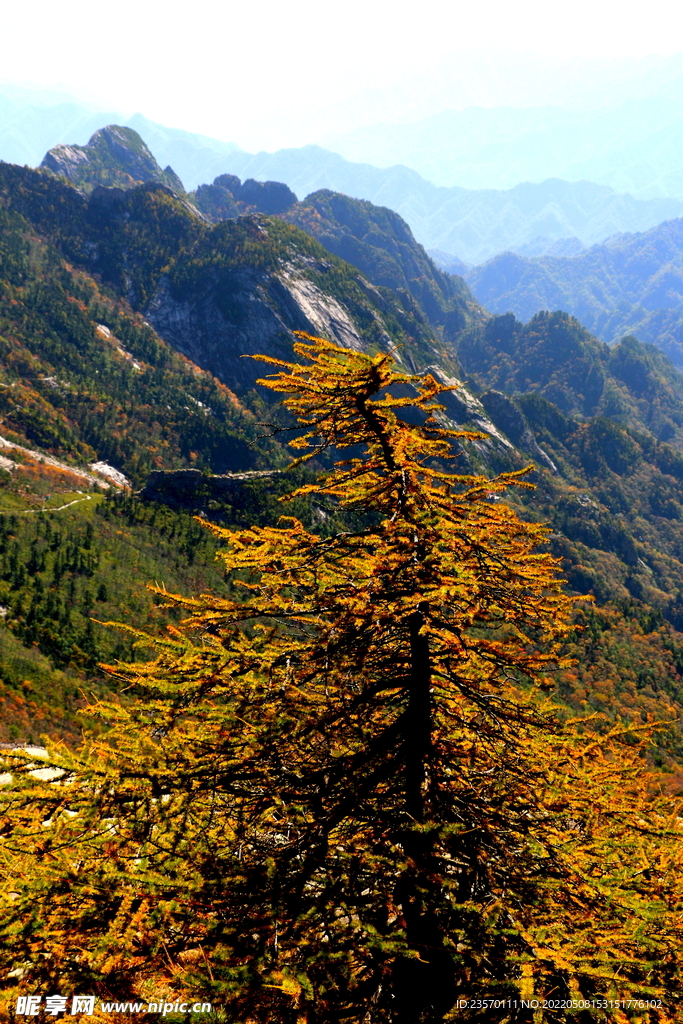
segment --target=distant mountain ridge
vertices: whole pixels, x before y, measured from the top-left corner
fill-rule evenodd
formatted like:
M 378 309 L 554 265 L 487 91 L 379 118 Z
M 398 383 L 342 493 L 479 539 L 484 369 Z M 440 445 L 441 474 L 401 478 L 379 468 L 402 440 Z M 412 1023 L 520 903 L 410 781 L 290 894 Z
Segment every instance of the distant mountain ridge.
M 202 185 L 187 198 L 169 167 L 163 172 L 138 134 L 129 128 L 110 126 L 95 133 L 86 147 L 57 147 L 46 155 L 41 167 L 72 181 L 88 192 L 95 191 L 87 212 L 98 217 L 129 216 L 128 201 L 121 193 L 140 183 L 176 186 L 176 195 L 192 214 L 198 212 L 215 225 L 257 214 L 276 215 L 305 232 L 329 251 L 359 269 L 376 289 L 389 289 L 400 297 L 402 309 L 396 313 L 414 340 L 428 337 L 430 332 L 450 343 L 471 320 L 485 315 L 475 304 L 464 281 L 439 270 L 415 240 L 408 225 L 394 211 L 328 191 L 317 192 L 299 204 L 294 193 L 283 182 L 246 180 L 227 174 L 218 176 L 211 185 Z M 135 304 L 145 304 L 154 284 L 134 284 L 128 295 Z M 185 342 L 169 323 L 168 329 L 181 347 Z M 168 307 L 167 295 L 154 311 Z M 279 304 L 273 293 L 269 301 L 274 309 Z M 384 302 L 395 303 L 395 295 L 386 295 Z M 107 193 L 101 186 L 118 185 Z M 238 236 L 224 233 L 225 239 Z M 346 329 L 344 336 L 354 336 Z
M 148 147 L 133 129 L 110 125 L 94 134 L 87 146 L 58 146 L 46 155 L 42 167 L 89 191 L 106 186 L 130 189 L 139 183 L 164 185 L 180 197 L 191 215 L 199 213 L 215 225 L 253 214 L 275 215 L 306 232 L 327 250 L 359 269 L 376 289 L 390 289 L 393 296 L 404 296 L 399 319 L 412 337 L 426 338 L 430 331 L 443 342 L 452 343 L 469 324 L 486 318 L 461 278 L 441 271 L 414 237 L 407 223 L 394 210 L 327 189 L 318 190 L 299 203 L 293 190 L 283 183 L 223 174 L 186 197 L 180 181 L 169 166 L 163 172 Z M 510 310 L 526 321 L 540 310 L 562 309 L 578 317 L 595 335 L 612 344 L 628 333 L 662 347 L 677 365 L 683 366 L 683 219 L 672 219 L 644 233 L 618 235 L 575 256 L 553 255 L 535 257 L 503 252 L 481 267 L 469 268 L 440 250 L 434 255 L 451 272 L 461 272 L 485 307 L 496 315 Z M 134 303 L 145 304 L 157 282 L 131 284 L 129 294 Z M 128 200 L 101 194 L 91 209 L 123 210 Z M 531 185 L 512 190 L 519 200 L 532 206 L 538 195 Z M 571 238 L 555 242 L 555 251 L 572 252 Z M 566 195 L 567 183 L 549 181 L 546 186 Z
M 101 187 L 92 209 L 121 216 L 129 201 L 115 194 L 105 195 L 101 185 L 129 189 L 141 182 L 171 187 L 189 212 L 188 230 L 197 212 L 216 225 L 249 215 L 272 214 L 300 228 L 331 252 L 357 267 L 376 289 L 390 289 L 393 301 L 402 296 L 403 310 L 394 314 L 413 338 L 426 339 L 431 331 L 441 342 L 452 343 L 469 324 L 484 321 L 487 313 L 479 308 L 461 278 L 441 271 L 415 239 L 408 225 L 395 211 L 327 189 L 316 191 L 300 203 L 288 185 L 275 181 L 240 180 L 236 175 L 224 174 L 185 197 L 181 183 L 170 167 L 162 171 L 148 147 L 133 129 L 110 125 L 96 132 L 86 147 L 57 147 L 46 155 L 42 166 L 89 191 Z M 452 271 L 461 270 L 480 300 L 494 315 L 511 311 L 526 321 L 540 310 L 563 309 L 579 317 L 596 335 L 611 343 L 631 333 L 664 349 L 678 365 L 683 366 L 683 220 L 673 219 L 643 234 L 619 235 L 576 256 L 528 257 L 512 253 L 500 254 L 480 268 L 467 268 L 440 251 L 436 256 Z M 144 307 L 158 285 L 158 278 L 143 282 L 128 270 L 129 296 L 133 303 Z M 167 298 L 157 300 L 157 311 L 171 331 Z M 528 201 L 532 186 L 511 190 Z M 560 251 L 571 250 L 570 239 L 555 244 Z M 546 183 L 562 190 L 567 183 Z
M 0 85 L 0 160 L 20 165 L 38 166 L 47 151 L 60 144 L 74 144 L 85 145 L 96 131 L 114 123 L 131 128 L 141 134 L 161 165 L 171 165 L 189 190 L 225 171 L 224 156 L 239 148 L 233 143 L 210 138 L 203 135 L 161 125 L 138 113 L 128 118 L 117 112 L 98 112 L 65 98 L 57 97 L 52 101 L 46 96 L 20 90 L 7 90 Z
M 95 132 L 87 144 L 83 146 L 61 144 L 48 151 L 41 163 L 41 168 L 66 178 L 73 184 L 88 191 L 97 186 L 116 186 L 127 188 L 150 181 L 157 181 L 178 192 L 184 192 L 184 184 L 169 165 L 163 170 L 139 134 L 132 129 L 116 125 L 109 125 Z
M 503 253 L 482 266 L 466 270 L 466 277 L 476 296 L 492 313 L 501 314 L 510 311 L 524 321 L 539 310 L 563 309 L 577 317 L 594 335 L 611 344 L 626 334 L 633 334 L 643 341 L 657 345 L 679 366 L 683 367 L 683 219 L 677 218 L 663 223 L 643 233 L 618 235 L 574 257 L 525 257 L 512 253 Z
M 185 196 L 177 196 L 162 183 L 151 181 L 131 189 L 97 187 L 87 196 L 44 171 L 31 171 L 0 163 L 0 188 L 19 214 L 26 216 L 72 261 L 116 289 L 185 355 L 233 387 L 251 387 L 259 371 L 241 356 L 263 351 L 282 357 L 290 351 L 292 330 L 325 333 L 345 344 L 395 349 L 410 369 L 439 362 L 447 371 L 457 369 L 453 348 L 442 339 L 442 331 L 411 296 L 408 302 L 381 284 L 377 285 L 322 247 L 314 238 L 277 217 L 254 214 L 208 226 Z M 462 282 L 452 289 L 462 326 L 481 313 Z
M 637 199 L 589 181 L 572 182 L 553 180 L 506 190 L 449 188 L 438 187 L 405 165 L 381 169 L 366 163 L 352 163 L 337 154 L 316 145 L 269 153 L 245 154 L 233 144 L 156 124 L 139 113 L 128 119 L 96 114 L 68 103 L 49 108 L 23 106 L 0 95 L 0 157 L 16 163 L 38 163 L 47 149 L 54 148 L 55 133 L 59 141 L 87 140 L 94 130 L 112 122 L 137 130 L 163 167 L 170 164 L 189 191 L 226 173 L 262 181 L 273 180 L 285 183 L 301 198 L 325 188 L 396 210 L 410 225 L 415 236 L 428 250 L 438 250 L 465 263 L 478 264 L 505 250 L 522 251 L 533 255 L 545 252 L 560 240 L 570 240 L 570 245 L 589 246 L 619 232 L 645 230 L 666 219 L 683 215 L 683 200 L 672 198 Z M 37 152 L 22 142 L 25 125 L 50 144 Z
M 286 358 L 294 329 L 323 333 L 350 347 L 391 349 L 413 371 L 429 365 L 454 376 L 464 372 L 481 392 L 481 404 L 464 390 L 452 400 L 456 422 L 481 422 L 501 416 L 502 403 L 486 391 L 537 392 L 568 417 L 613 416 L 630 429 L 644 429 L 683 447 L 683 379 L 661 354 L 634 341 L 611 351 L 566 314 L 538 314 L 525 326 L 508 316 L 490 318 L 473 300 L 462 282 L 439 273 L 395 212 L 324 191 L 274 217 L 250 213 L 209 226 L 163 184 L 153 181 L 131 188 L 95 188 L 89 196 L 47 174 L 0 163 L 0 192 L 11 215 L 23 217 L 72 264 L 94 273 L 143 314 L 166 342 L 240 392 L 251 387 L 258 370 L 240 357 L 259 351 Z M 355 267 L 324 248 L 314 235 L 354 257 Z M 227 183 L 239 195 L 245 186 L 236 179 Z M 257 197 L 270 191 L 256 188 Z
M 436 185 L 508 190 L 521 182 L 541 182 L 551 177 L 573 182 L 587 180 L 644 198 L 671 196 L 683 198 L 680 134 L 683 123 L 683 99 L 680 88 L 669 95 L 661 93 L 585 109 L 566 109 L 564 105 L 470 106 L 463 109 L 448 109 L 410 123 L 369 125 L 344 135 L 330 136 L 325 144 L 348 159 L 368 162 L 380 167 L 405 163 Z
M 408 166 L 398 165 L 383 169 L 368 164 L 352 163 L 330 151 L 314 145 L 253 155 L 241 152 L 226 155 L 225 171 L 243 178 L 284 181 L 299 197 L 327 189 L 393 209 L 407 221 L 418 241 L 430 250 L 441 250 L 467 263 L 479 264 L 500 252 L 543 241 L 547 248 L 560 239 L 577 238 L 580 245 L 590 245 L 618 232 L 646 229 L 666 219 L 683 215 L 683 200 L 666 198 L 636 199 L 630 195 L 615 193 L 610 187 L 586 181 L 569 182 L 553 178 L 538 184 L 524 183 L 507 190 L 450 188 L 434 185 Z

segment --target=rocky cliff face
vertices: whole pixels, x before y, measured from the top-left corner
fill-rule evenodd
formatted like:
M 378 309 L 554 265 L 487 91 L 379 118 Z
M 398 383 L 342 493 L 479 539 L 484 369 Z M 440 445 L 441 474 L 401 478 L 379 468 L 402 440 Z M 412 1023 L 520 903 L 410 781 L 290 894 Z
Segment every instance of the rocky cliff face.
M 286 222 L 295 225 L 320 242 L 326 249 L 355 266 L 376 288 L 388 288 L 401 295 L 404 305 L 421 314 L 451 341 L 471 320 L 481 318 L 483 312 L 474 300 L 464 280 L 438 268 L 415 238 L 404 219 L 389 209 L 328 190 L 320 190 L 300 202 L 286 184 L 273 181 L 260 182 L 250 179 L 242 183 L 236 175 L 225 174 L 216 178 L 212 185 L 202 185 L 190 197 L 206 218 L 215 223 L 257 211 L 282 217 Z
M 251 387 L 260 369 L 240 356 L 257 352 L 289 357 L 293 329 L 328 335 L 343 344 L 360 345 L 371 350 L 392 348 L 411 372 L 436 363 L 457 374 L 456 352 L 410 295 L 375 286 L 363 273 L 327 251 L 309 235 L 278 217 L 259 215 L 244 216 L 209 227 L 196 213 L 186 197 L 179 197 L 158 182 L 149 182 L 132 189 L 98 187 L 87 196 L 52 175 L 0 164 L 0 196 L 19 213 L 29 218 L 73 265 L 95 273 L 144 314 L 176 348 L 235 387 Z
M 138 134 L 133 129 L 112 125 L 98 130 L 84 147 L 73 145 L 60 145 L 48 151 L 41 164 L 41 168 L 64 177 L 81 189 L 88 191 L 99 185 L 130 188 L 139 184 L 152 181 L 162 183 L 175 192 L 184 193 L 183 184 L 170 166 L 162 170 L 151 152 Z
M 295 244 L 302 239 L 284 225 L 252 218 L 218 226 L 192 253 L 181 253 L 161 279 L 144 314 L 163 338 L 186 356 L 237 390 L 252 386 L 255 378 L 268 370 L 245 357 L 261 353 L 284 359 L 291 358 L 292 332 L 299 331 L 326 336 L 344 346 L 360 350 L 372 345 L 386 349 L 393 348 L 399 339 L 391 334 L 382 314 L 383 298 L 366 282 L 348 282 L 345 294 L 338 294 L 337 268 L 322 250 L 314 253 L 303 251 Z M 287 245 L 282 257 L 266 265 L 268 255 L 280 250 L 282 241 Z
M 329 251 L 358 267 L 373 284 L 393 290 L 418 304 L 433 325 L 444 328 L 446 336 L 455 336 L 470 320 L 476 305 L 464 280 L 438 269 L 423 248 L 415 239 L 406 221 L 390 209 L 324 189 L 310 195 L 304 200 L 288 208 L 282 215 L 287 222 L 296 225 L 316 239 Z

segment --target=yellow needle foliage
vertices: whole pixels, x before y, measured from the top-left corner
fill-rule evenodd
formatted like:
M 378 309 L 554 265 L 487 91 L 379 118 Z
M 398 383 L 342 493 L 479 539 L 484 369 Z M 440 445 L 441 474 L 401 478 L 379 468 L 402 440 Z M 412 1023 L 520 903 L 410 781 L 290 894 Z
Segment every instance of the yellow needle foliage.
M 457 473 L 457 444 L 467 435 L 447 429 L 437 398 L 444 389 L 432 378 L 400 374 L 388 355 L 369 356 L 303 335 L 295 347 L 300 364 L 267 360 L 276 372 L 264 382 L 281 394 L 302 428 L 292 443 L 304 459 L 337 459 L 307 492 L 325 515 L 346 516 L 347 531 L 311 533 L 294 519 L 232 532 L 207 524 L 221 539 L 234 599 L 170 597 L 188 611 L 182 628 L 162 638 L 138 637 L 157 652 L 150 662 L 112 667 L 136 699 L 98 709 L 109 728 L 77 754 L 55 749 L 49 762 L 60 774 L 37 779 L 26 756 L 5 757 L 15 780 L 2 791 L 3 978 L 9 996 L 22 992 L 91 991 L 115 999 L 201 998 L 226 1007 L 226 1020 L 249 1024 L 434 1024 L 447 1021 L 674 1021 L 680 990 L 682 827 L 679 807 L 649 778 L 637 735 L 624 727 L 598 737 L 588 723 L 562 721 L 544 693 L 561 661 L 571 605 L 544 544 L 546 529 L 523 521 L 497 496 L 509 486 L 528 486 L 520 473 L 489 480 Z

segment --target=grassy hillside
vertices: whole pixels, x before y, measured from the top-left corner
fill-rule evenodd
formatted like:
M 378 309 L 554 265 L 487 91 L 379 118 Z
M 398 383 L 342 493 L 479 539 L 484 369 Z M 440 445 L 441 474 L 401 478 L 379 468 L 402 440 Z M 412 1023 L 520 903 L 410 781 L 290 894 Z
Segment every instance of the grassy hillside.
M 147 589 L 147 582 L 158 582 L 172 591 L 188 594 L 209 589 L 219 593 L 224 586 L 218 565 L 214 565 L 215 544 L 210 534 L 193 521 L 190 515 L 140 503 L 128 496 L 96 497 L 57 512 L 0 512 L 0 741 L 39 741 L 42 732 L 75 738 L 88 720 L 87 704 L 110 687 L 98 667 L 101 661 L 136 658 L 130 634 L 94 622 L 122 621 L 159 631 L 178 617 Z M 6 501 L 4 480 L 0 482 L 0 504 Z

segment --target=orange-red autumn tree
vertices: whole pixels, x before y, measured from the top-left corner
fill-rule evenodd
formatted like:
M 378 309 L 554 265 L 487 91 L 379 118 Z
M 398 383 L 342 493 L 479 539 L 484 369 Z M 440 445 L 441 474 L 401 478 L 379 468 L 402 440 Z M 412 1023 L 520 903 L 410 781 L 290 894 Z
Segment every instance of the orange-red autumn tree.
M 165 638 L 138 638 L 158 652 L 155 660 L 112 669 L 134 688 L 135 701 L 100 707 L 109 729 L 77 754 L 55 750 L 50 763 L 60 775 L 37 780 L 19 754 L 3 799 L 4 984 L 34 990 L 88 990 L 116 998 L 208 998 L 242 1024 L 413 1024 L 492 1019 L 561 1021 L 580 1003 L 582 1020 L 629 1020 L 622 1000 L 636 1000 L 636 1020 L 673 1021 L 680 986 L 682 828 L 678 808 L 649 781 L 632 730 L 599 737 L 558 719 L 542 693 L 559 661 L 570 609 L 553 558 L 539 550 L 547 534 L 490 497 L 525 481 L 519 473 L 491 480 L 458 474 L 454 448 L 465 435 L 448 429 L 438 405 L 439 383 L 399 372 L 389 356 L 351 352 L 320 339 L 304 338 L 295 346 L 302 363 L 269 362 L 278 370 L 268 381 L 303 427 L 294 444 L 305 459 L 331 451 L 339 461 L 303 492 L 319 503 L 322 516 L 340 508 L 349 528 L 312 534 L 296 520 L 231 532 L 209 525 L 221 538 L 235 598 L 171 598 L 188 610 L 183 627 Z

